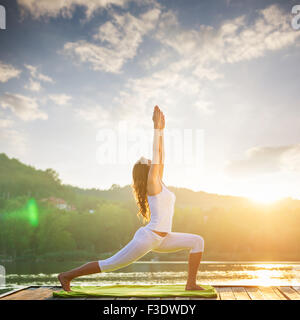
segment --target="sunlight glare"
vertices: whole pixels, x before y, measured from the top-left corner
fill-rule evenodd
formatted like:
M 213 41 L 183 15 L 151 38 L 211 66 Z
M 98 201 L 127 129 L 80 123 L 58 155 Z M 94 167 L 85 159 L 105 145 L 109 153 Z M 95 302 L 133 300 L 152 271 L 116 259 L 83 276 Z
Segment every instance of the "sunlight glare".
M 252 192 L 247 198 L 257 203 L 264 204 L 272 204 L 284 198 L 283 195 L 277 194 L 279 193 L 274 192 L 274 190 L 266 190 L 262 192 L 259 190 L 256 192 Z
M 256 285 L 258 284 L 261 286 L 271 286 L 276 284 L 282 275 L 282 273 L 280 270 L 272 269 L 276 267 L 276 265 L 270 264 L 260 264 L 256 266 L 262 269 L 258 270 L 248 271 L 249 274 L 253 276 L 253 278 L 250 282 L 256 283 Z

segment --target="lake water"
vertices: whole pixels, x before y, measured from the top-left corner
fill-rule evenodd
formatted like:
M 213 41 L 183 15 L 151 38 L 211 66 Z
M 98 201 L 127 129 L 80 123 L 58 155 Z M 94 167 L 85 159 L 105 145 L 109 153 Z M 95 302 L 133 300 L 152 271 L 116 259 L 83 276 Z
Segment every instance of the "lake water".
M 300 262 L 211 262 L 207 261 L 200 264 L 198 275 L 198 284 L 225 285 L 236 284 L 243 285 L 300 285 Z M 187 277 L 187 262 L 169 261 L 138 261 L 117 271 L 86 276 L 76 279 L 71 283 L 74 285 L 98 285 L 121 284 L 184 284 Z M 30 285 L 58 285 L 57 276 L 58 273 L 81 265 L 84 262 L 54 263 L 22 263 L 2 263 L 6 269 L 6 274 L 5 278 L 6 286 L 0 289 L 0 293 L 9 289 Z

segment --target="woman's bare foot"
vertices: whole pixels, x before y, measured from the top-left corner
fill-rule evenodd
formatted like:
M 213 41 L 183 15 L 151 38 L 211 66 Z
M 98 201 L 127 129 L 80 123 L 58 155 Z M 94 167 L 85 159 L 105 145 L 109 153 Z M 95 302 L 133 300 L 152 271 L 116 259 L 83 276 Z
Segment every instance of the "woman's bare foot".
M 204 288 L 196 284 L 192 284 L 194 285 L 186 285 L 185 290 L 205 290 Z
M 71 291 L 70 286 L 70 280 L 68 280 L 68 279 L 65 275 L 64 273 L 60 273 L 58 276 L 58 280 L 59 280 L 64 291 Z

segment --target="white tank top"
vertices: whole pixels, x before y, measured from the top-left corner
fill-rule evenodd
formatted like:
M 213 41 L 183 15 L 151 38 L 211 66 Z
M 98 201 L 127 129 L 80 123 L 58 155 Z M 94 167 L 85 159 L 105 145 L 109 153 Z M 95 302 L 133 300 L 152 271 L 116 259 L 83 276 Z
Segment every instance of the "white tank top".
M 147 195 L 148 202 L 151 216 L 149 222 L 146 227 L 157 231 L 164 232 L 171 232 L 172 226 L 172 221 L 174 213 L 174 208 L 176 197 L 174 193 L 172 192 L 162 183 L 162 188 L 161 192 L 153 196 Z

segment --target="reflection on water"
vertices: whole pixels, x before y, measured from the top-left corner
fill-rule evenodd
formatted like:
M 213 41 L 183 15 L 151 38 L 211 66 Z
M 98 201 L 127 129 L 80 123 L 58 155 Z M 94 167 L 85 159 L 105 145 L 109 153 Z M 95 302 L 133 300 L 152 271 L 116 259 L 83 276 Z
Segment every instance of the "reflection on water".
M 227 285 L 233 284 L 246 285 L 259 285 L 264 286 L 275 285 L 300 285 L 300 263 L 247 263 L 225 262 L 203 262 L 200 266 L 198 274 L 198 282 L 202 284 Z M 163 262 L 153 261 L 149 262 L 139 261 L 122 269 L 109 273 L 102 273 L 78 278 L 73 281 L 73 285 L 98 285 L 121 284 L 184 284 L 187 277 L 187 263 L 174 261 Z M 20 286 L 35 285 L 58 285 L 57 278 L 58 273 L 78 266 L 83 263 L 73 263 L 33 264 L 6 264 L 6 286 L 15 288 Z

